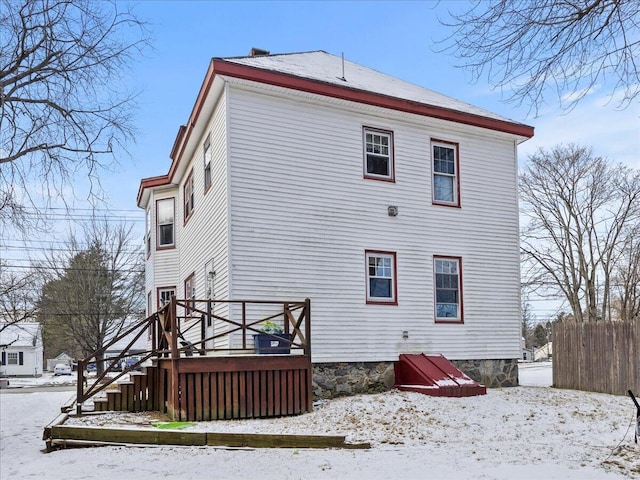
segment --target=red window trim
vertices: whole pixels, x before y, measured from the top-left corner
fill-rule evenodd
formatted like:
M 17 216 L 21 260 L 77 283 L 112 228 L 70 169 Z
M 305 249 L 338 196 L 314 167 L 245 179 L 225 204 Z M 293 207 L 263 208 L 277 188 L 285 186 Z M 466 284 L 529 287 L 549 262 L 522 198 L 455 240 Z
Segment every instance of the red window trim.
M 433 266 L 433 298 L 434 302 L 433 307 L 434 319 L 434 323 L 441 324 L 464 324 L 464 314 L 463 291 L 463 268 L 462 257 L 456 256 L 434 255 L 432 264 Z M 437 259 L 446 260 L 458 260 L 458 266 L 459 300 L 460 319 L 450 320 L 439 319 L 436 315 L 436 303 L 435 262 Z
M 182 204 L 183 208 L 183 215 L 184 221 L 183 225 L 186 225 L 190 218 L 192 217 L 194 209 L 194 202 L 191 202 L 190 209 L 188 215 L 185 215 L 186 192 L 187 185 L 190 185 L 191 194 L 189 197 L 193 198 L 195 194 L 194 190 L 195 184 L 193 180 L 193 168 L 188 175 L 185 182 L 183 186 L 183 200 Z
M 398 304 L 397 270 L 397 254 L 393 251 L 371 250 L 365 250 L 365 297 L 367 305 L 388 305 L 397 306 Z M 371 254 L 375 255 L 377 254 L 393 256 L 393 300 L 389 301 L 371 300 L 369 298 L 369 287 L 368 260 L 368 256 Z
M 192 296 L 191 292 L 188 292 L 187 287 L 187 282 L 191 283 L 193 291 L 195 288 L 195 271 L 185 278 L 184 282 L 185 302 L 187 305 L 191 305 L 191 308 L 187 307 L 186 309 L 186 313 L 190 313 L 195 306 L 195 302 L 191 302 Z
M 390 183 L 395 183 L 395 144 L 394 131 L 366 125 L 362 126 L 363 170 L 363 178 L 367 180 L 372 180 Z M 391 155 L 390 163 L 391 161 L 391 178 L 381 178 L 377 176 L 372 176 L 371 174 L 367 174 L 366 167 L 367 154 L 366 149 L 366 131 L 369 130 L 391 135 L 391 147 L 390 151 Z
M 433 138 L 431 138 L 430 143 L 431 173 L 432 195 L 432 204 L 435 205 L 453 208 L 461 208 L 460 172 L 460 168 L 459 143 L 450 141 Z M 456 163 L 455 161 L 456 177 L 456 202 L 448 202 L 438 201 L 434 199 L 434 174 L 433 149 L 434 143 L 438 143 L 451 145 L 455 148 Z
M 205 183 L 204 194 L 205 196 L 211 188 L 213 183 L 212 170 L 212 164 L 213 162 L 211 157 L 209 160 L 209 185 L 206 185 L 206 169 L 207 165 L 206 158 L 206 153 L 208 149 L 212 156 L 211 147 L 211 132 L 209 132 L 203 144 L 203 179 Z
M 166 198 L 156 199 L 155 210 L 155 236 L 156 238 L 155 247 L 155 251 L 166 250 L 176 249 L 176 218 L 175 197 L 168 197 Z M 173 244 L 164 246 L 160 246 L 158 238 L 159 238 L 158 209 L 158 202 L 166 200 L 173 200 L 173 210 L 174 214 L 173 231 Z

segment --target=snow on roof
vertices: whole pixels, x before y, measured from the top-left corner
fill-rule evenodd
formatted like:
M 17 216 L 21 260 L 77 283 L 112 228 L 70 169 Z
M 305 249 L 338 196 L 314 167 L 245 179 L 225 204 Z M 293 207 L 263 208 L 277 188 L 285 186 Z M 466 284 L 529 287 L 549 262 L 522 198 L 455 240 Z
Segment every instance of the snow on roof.
M 480 116 L 515 123 L 519 123 L 486 110 L 383 73 L 350 61 L 344 60 L 344 78 L 343 80 L 342 58 L 320 50 L 308 52 L 242 57 L 233 57 L 221 59 L 229 62 L 282 73 L 340 86 L 374 93 Z
M 36 322 L 17 322 L 13 323 L 5 322 L 0 322 L 0 345 L 9 345 L 13 347 L 30 347 L 35 346 L 35 342 L 39 338 L 41 326 Z

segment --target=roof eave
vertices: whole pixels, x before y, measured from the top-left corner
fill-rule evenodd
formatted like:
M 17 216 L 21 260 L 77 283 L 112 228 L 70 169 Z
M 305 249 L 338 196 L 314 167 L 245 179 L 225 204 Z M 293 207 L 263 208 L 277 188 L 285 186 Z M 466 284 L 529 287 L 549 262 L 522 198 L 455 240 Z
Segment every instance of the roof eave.
M 167 186 L 171 184 L 170 178 L 168 174 L 166 175 L 145 178 L 141 180 L 138 192 L 137 199 L 137 204 L 139 208 L 144 208 L 143 205 L 147 202 L 143 202 L 145 195 L 145 191 L 156 187 Z
M 215 74 L 228 76 L 307 92 L 380 107 L 461 123 L 529 138 L 534 135 L 534 128 L 527 125 L 488 117 L 432 105 L 339 85 L 266 69 L 234 63 L 222 59 L 214 58 L 212 63 Z
M 395 110 L 464 124 L 515 135 L 525 140 L 534 136 L 534 128 L 527 125 L 483 116 L 367 91 L 320 81 L 266 69 L 234 63 L 221 58 L 212 58 L 187 123 L 179 128 L 170 156 L 172 163 L 167 175 L 142 180 L 138 194 L 138 206 L 143 198 L 143 189 L 155 186 L 154 179 L 164 178 L 165 184 L 172 183 L 180 162 L 189 142 L 192 131 L 198 120 L 216 76 L 222 75 L 306 92 Z

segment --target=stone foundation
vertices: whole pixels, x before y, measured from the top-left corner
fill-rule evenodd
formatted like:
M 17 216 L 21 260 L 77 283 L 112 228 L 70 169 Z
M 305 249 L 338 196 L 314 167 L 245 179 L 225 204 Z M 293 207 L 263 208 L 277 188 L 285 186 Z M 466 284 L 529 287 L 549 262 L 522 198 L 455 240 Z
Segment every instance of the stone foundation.
M 518 374 L 518 359 L 490 359 L 488 360 L 450 360 L 454 365 L 475 381 L 490 388 L 514 387 L 519 385 Z
M 313 380 L 312 384 L 314 399 L 324 399 L 364 393 L 378 393 L 393 388 L 395 376 L 393 362 L 359 362 L 355 363 L 333 363 L 313 364 Z
M 394 362 L 358 362 L 356 363 L 323 363 L 313 364 L 313 391 L 314 399 L 324 399 L 366 393 L 377 393 L 391 389 L 395 383 Z M 518 386 L 518 359 L 496 359 L 494 360 L 453 360 L 452 363 L 474 380 L 491 388 Z

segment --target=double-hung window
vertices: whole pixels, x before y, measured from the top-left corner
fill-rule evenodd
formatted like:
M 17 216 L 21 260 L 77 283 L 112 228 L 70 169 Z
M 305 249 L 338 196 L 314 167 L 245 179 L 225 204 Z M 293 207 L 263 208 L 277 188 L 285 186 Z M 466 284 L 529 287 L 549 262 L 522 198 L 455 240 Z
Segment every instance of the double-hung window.
M 445 322 L 463 322 L 462 305 L 462 296 L 461 259 L 457 257 L 434 257 L 434 264 L 435 286 L 435 317 L 436 321 Z
M 204 188 L 205 194 L 211 185 L 211 158 L 212 154 L 211 149 L 210 133 L 206 139 L 203 145 L 204 171 Z
M 193 211 L 194 207 L 194 184 L 193 171 L 191 171 L 184 185 L 183 190 L 184 216 L 184 222 L 186 223 L 190 217 Z
M 367 303 L 397 304 L 396 265 L 396 254 L 392 252 L 366 251 L 365 254 L 366 258 L 367 284 Z
M 169 198 L 156 201 L 157 238 L 157 248 L 162 248 L 173 247 L 175 243 L 174 236 L 174 198 Z
M 433 203 L 460 207 L 459 190 L 459 178 L 458 145 L 452 143 L 437 141 L 432 141 L 433 165 Z
M 364 134 L 364 177 L 366 178 L 387 181 L 394 181 L 393 137 L 393 133 L 389 131 L 379 130 L 366 127 L 363 129 Z
M 18 365 L 19 361 L 18 362 L 19 358 L 18 352 L 8 352 L 7 355 L 7 364 L 10 365 Z

